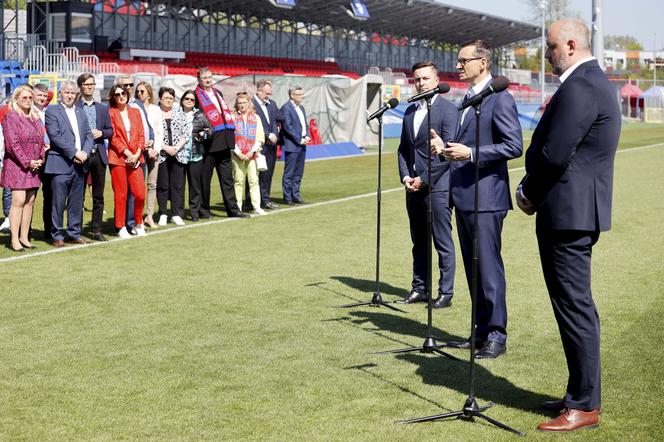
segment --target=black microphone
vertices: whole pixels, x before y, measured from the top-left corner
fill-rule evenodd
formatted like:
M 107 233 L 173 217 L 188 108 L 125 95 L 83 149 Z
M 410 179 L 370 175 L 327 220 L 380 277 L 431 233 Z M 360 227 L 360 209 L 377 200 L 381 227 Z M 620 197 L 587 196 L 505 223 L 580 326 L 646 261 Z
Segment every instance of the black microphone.
M 390 98 L 386 104 L 378 110 L 368 117 L 367 122 L 368 123 L 372 120 L 383 115 L 387 110 L 394 108 L 399 104 L 399 100 L 398 99 L 393 97 L 394 98 Z
M 419 100 L 429 98 L 434 96 L 434 95 L 447 93 L 451 89 L 448 83 L 440 82 L 437 87 L 431 90 L 423 92 L 414 96 L 410 97 L 407 101 L 411 103 Z
M 458 106 L 458 110 L 460 111 L 472 106 L 475 106 L 480 103 L 488 96 L 492 94 L 504 91 L 509 85 L 509 79 L 503 76 L 499 76 L 494 78 L 493 82 L 490 84 L 482 91 L 478 94 L 468 99 Z

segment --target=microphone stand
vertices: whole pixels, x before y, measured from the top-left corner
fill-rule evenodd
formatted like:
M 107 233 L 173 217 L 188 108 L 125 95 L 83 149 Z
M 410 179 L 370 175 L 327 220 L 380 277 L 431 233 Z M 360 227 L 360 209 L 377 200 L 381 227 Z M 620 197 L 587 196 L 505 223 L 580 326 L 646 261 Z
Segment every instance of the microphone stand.
M 376 237 L 376 256 L 375 261 L 376 263 L 375 290 L 370 301 L 347 304 L 338 306 L 338 308 L 351 308 L 363 306 L 369 306 L 378 307 L 383 306 L 398 312 L 405 313 L 405 311 L 391 305 L 387 302 L 383 300 L 380 291 L 380 241 L 381 235 L 380 231 L 381 223 L 381 204 L 382 186 L 381 182 L 383 138 L 383 115 L 377 116 L 379 127 L 378 161 L 377 180 L 377 214 Z
M 431 176 L 432 164 L 431 141 L 430 130 L 431 132 L 431 97 L 426 97 L 427 111 L 427 179 L 429 184 L 427 187 L 428 194 L 427 217 L 427 265 L 428 271 L 427 292 L 428 300 L 427 311 L 428 315 L 427 320 L 427 334 L 421 347 L 409 347 L 405 348 L 372 353 L 373 354 L 382 354 L 405 353 L 415 352 L 426 353 L 436 353 L 454 360 L 461 361 L 452 355 L 439 349 L 447 346 L 447 344 L 440 345 L 437 341 L 439 339 L 433 334 L 432 319 L 433 304 L 432 293 L 432 243 L 433 239 L 432 230 L 433 219 L 432 200 L 432 185 Z
M 480 145 L 480 125 L 481 101 L 474 107 L 476 122 L 474 184 L 474 209 L 473 216 L 474 222 L 472 238 L 473 238 L 472 263 L 471 302 L 471 330 L 470 341 L 471 347 L 469 365 L 469 394 L 462 409 L 458 411 L 399 421 L 396 423 L 416 423 L 448 418 L 462 418 L 473 421 L 476 416 L 500 428 L 522 436 L 526 434 L 483 414 L 483 412 L 496 404 L 490 403 L 480 406 L 475 398 L 475 351 L 476 317 L 476 305 L 478 281 L 479 247 L 478 243 L 479 183 Z

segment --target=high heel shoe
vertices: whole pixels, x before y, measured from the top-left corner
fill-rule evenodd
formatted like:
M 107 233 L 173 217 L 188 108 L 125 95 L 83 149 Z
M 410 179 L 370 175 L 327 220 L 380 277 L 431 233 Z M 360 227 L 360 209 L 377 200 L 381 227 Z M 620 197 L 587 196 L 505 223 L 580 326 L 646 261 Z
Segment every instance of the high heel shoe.
M 25 252 L 25 249 L 22 247 L 16 248 L 12 245 L 10 245 L 10 249 L 15 252 Z
M 152 217 L 153 216 L 146 216 L 144 220 L 144 223 L 149 227 L 153 229 L 158 228 L 158 226 L 154 221 Z
M 22 248 L 29 249 L 34 249 L 37 247 L 29 243 L 25 243 L 19 240 L 19 243 L 24 247 Z

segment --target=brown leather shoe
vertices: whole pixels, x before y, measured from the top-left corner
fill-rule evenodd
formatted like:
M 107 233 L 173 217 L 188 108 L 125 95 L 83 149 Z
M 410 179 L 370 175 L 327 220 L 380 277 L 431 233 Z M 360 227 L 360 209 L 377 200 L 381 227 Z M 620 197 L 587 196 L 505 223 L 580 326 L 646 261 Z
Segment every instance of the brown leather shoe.
M 90 242 L 82 238 L 78 238 L 76 239 L 70 239 L 68 242 L 72 244 L 87 244 Z
M 53 246 L 57 248 L 61 248 L 65 246 L 65 244 L 64 240 L 54 240 L 52 244 L 53 244 Z
M 558 417 L 545 423 L 541 423 L 537 428 L 539 431 L 554 432 L 563 432 L 574 431 L 580 429 L 588 429 L 597 427 L 599 424 L 599 410 L 586 411 L 568 408 L 565 408 Z

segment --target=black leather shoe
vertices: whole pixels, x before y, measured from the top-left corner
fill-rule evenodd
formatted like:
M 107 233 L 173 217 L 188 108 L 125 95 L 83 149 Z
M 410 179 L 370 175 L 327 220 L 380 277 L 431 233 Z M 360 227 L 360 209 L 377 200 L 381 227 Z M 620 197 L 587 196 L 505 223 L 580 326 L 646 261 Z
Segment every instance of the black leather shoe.
M 250 218 L 250 215 L 246 213 L 242 212 L 238 212 L 232 215 L 231 216 L 231 217 L 242 218 Z
M 450 341 L 447 343 L 449 347 L 463 349 L 469 349 L 471 348 L 471 344 L 470 339 L 467 339 L 463 341 Z M 476 349 L 484 347 L 485 342 L 482 340 L 476 340 L 476 344 L 475 347 Z
M 290 206 L 295 204 L 291 201 L 284 201 L 283 204 L 287 206 Z
M 278 205 L 270 201 L 268 201 L 264 206 L 265 209 L 278 209 L 279 207 Z
M 542 410 L 555 412 L 559 412 L 566 408 L 566 406 L 564 400 L 557 400 L 553 401 L 546 401 L 541 404 L 539 408 Z
M 105 242 L 107 241 L 106 237 L 100 232 L 95 232 L 97 233 L 93 233 L 91 236 L 94 241 Z
M 498 357 L 506 352 L 506 345 L 499 343 L 495 341 L 488 341 L 475 355 L 475 359 L 494 359 Z
M 440 309 L 450 307 L 452 303 L 452 299 L 453 295 L 440 295 L 434 302 L 431 307 L 435 309 Z
M 411 304 L 419 302 L 426 302 L 428 299 L 426 295 L 418 293 L 419 292 L 412 291 L 406 299 L 402 300 L 397 300 L 396 303 L 403 304 Z
M 298 204 L 305 204 L 305 201 L 301 199 L 295 199 L 294 198 L 293 203 Z

